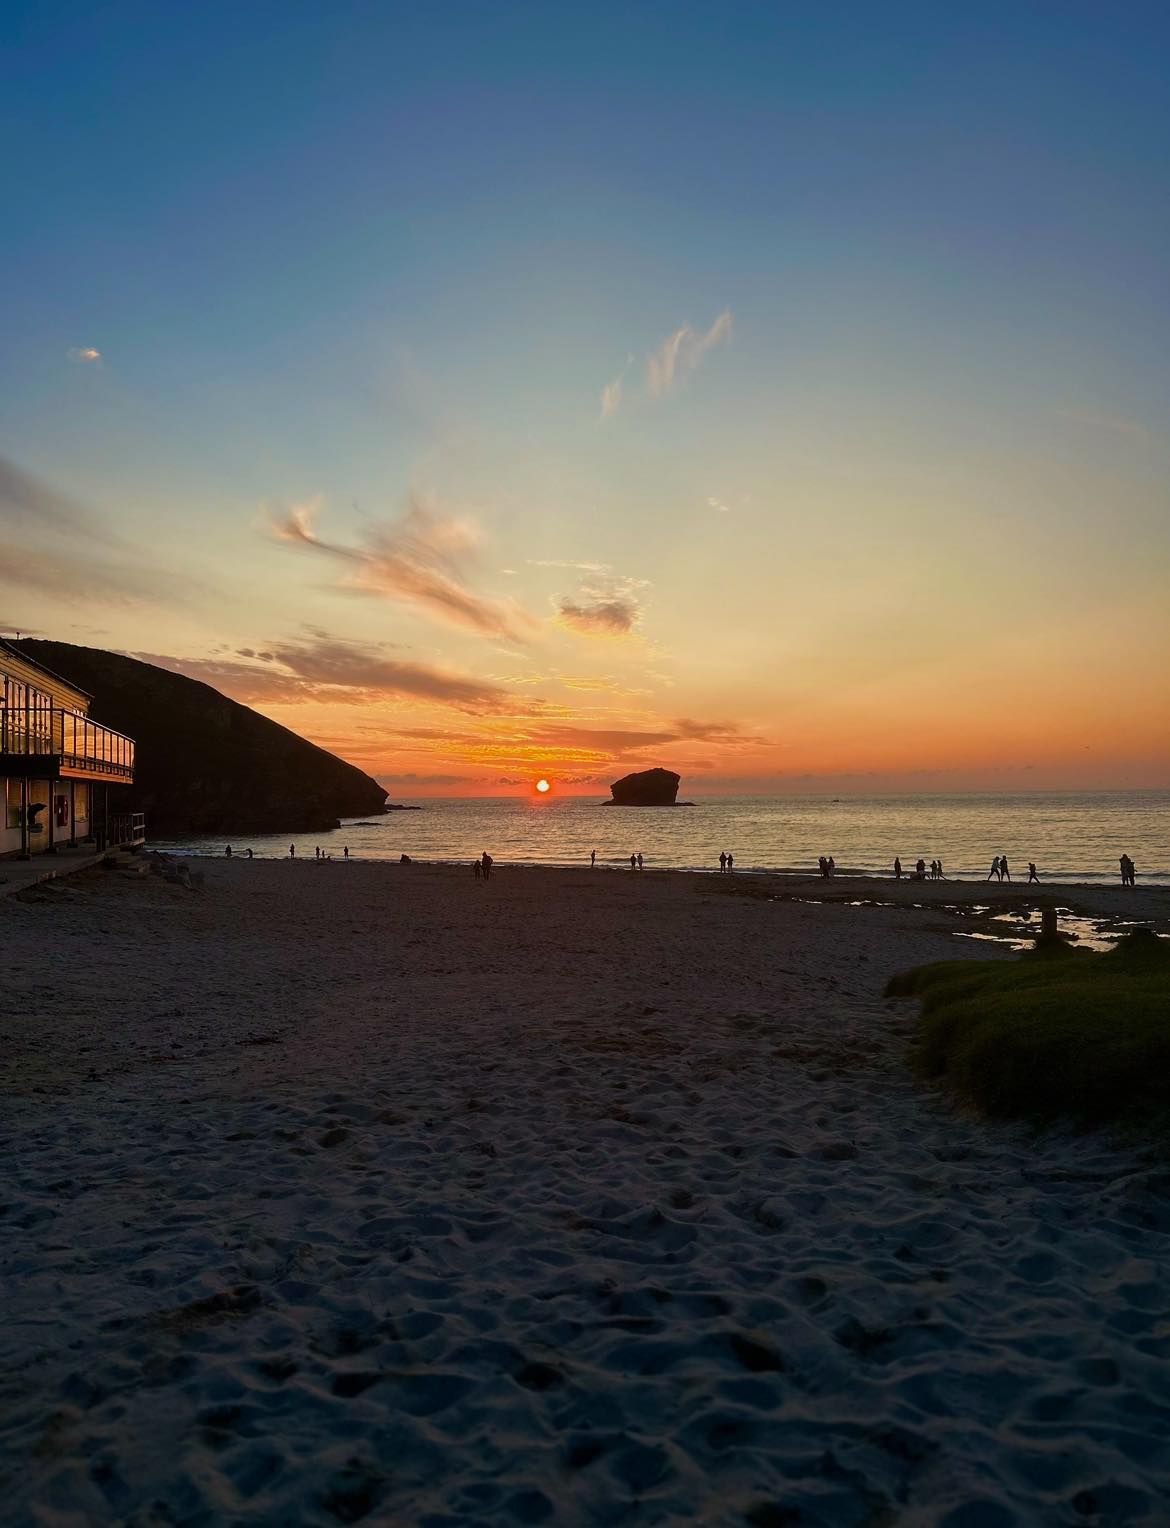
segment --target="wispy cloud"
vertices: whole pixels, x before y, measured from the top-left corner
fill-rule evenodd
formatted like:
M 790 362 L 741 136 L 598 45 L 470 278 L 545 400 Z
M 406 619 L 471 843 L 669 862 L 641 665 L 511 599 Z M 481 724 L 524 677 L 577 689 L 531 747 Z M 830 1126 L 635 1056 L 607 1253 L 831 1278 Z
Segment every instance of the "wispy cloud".
M 708 506 L 715 512 L 727 514 L 731 512 L 730 507 L 714 497 L 708 497 L 706 501 Z
M 118 545 L 118 539 L 109 532 L 95 513 L 71 498 L 25 472 L 8 458 L 0 456 L 0 523 L 13 522 L 33 533 L 49 532 L 70 537 L 79 537 L 108 546 Z
M 623 386 L 623 378 L 620 376 L 605 385 L 602 389 L 600 397 L 600 416 L 602 420 L 608 419 L 617 414 L 621 406 Z
M 20 593 L 77 603 L 134 606 L 165 602 L 185 602 L 198 587 L 192 578 L 149 566 L 135 549 L 111 531 L 101 513 L 73 499 L 18 468 L 10 459 L 0 457 L 0 585 Z
M 647 361 L 647 384 L 651 395 L 658 398 L 664 395 L 679 381 L 695 369 L 704 354 L 728 338 L 734 325 L 731 310 L 724 310 L 715 320 L 709 329 L 700 333 L 689 324 L 685 324 L 668 336 Z
M 672 725 L 678 738 L 684 740 L 698 740 L 709 743 L 732 745 L 773 746 L 768 738 L 758 735 L 745 733 L 740 724 L 730 721 L 704 721 L 684 717 L 673 719 Z
M 649 581 L 615 575 L 609 564 L 547 561 L 535 565 L 577 570 L 587 574 L 575 594 L 554 597 L 555 619 L 559 625 L 591 637 L 626 637 L 638 626 L 642 612 L 641 591 L 650 587 Z
M 398 786 L 445 785 L 454 786 L 475 783 L 475 777 L 463 775 L 435 773 L 431 774 L 422 774 L 414 772 L 393 774 L 380 773 L 377 777 L 379 784 L 386 786 Z
M 609 574 L 612 570 L 611 565 L 597 562 L 550 559 L 527 559 L 527 565 L 535 567 L 549 568 L 563 570 L 573 570 L 596 574 Z
M 601 598 L 585 601 L 561 597 L 558 603 L 558 619 L 562 625 L 589 636 L 619 637 L 629 635 L 637 624 L 640 609 L 632 599 L 615 598 Z
M 66 351 L 66 357 L 71 363 L 84 365 L 98 363 L 102 361 L 102 354 L 98 349 L 91 347 L 72 347 Z
M 1067 407 L 1056 409 L 1058 416 L 1080 426 L 1084 426 L 1143 442 L 1149 439 L 1150 433 L 1146 426 L 1139 421 L 1126 416 L 1089 411 Z
M 254 653 L 256 661 L 231 658 L 184 658 L 138 651 L 129 655 L 206 683 L 243 703 L 299 703 L 316 699 L 345 704 L 365 704 L 378 699 L 416 699 L 446 706 L 473 715 L 512 714 L 520 704 L 503 686 L 440 668 L 389 657 L 384 650 L 319 633 L 306 640 L 272 643 L 262 650 L 243 649 Z
M 280 540 L 342 561 L 351 569 L 338 586 L 347 592 L 391 599 L 417 606 L 446 623 L 490 635 L 521 642 L 533 637 L 538 625 L 513 602 L 494 601 L 473 592 L 466 585 L 466 565 L 472 560 L 480 542 L 478 530 L 469 519 L 443 514 L 415 499 L 401 521 L 369 528 L 361 547 L 320 539 L 312 525 L 322 501 L 315 500 L 272 515 L 272 529 Z

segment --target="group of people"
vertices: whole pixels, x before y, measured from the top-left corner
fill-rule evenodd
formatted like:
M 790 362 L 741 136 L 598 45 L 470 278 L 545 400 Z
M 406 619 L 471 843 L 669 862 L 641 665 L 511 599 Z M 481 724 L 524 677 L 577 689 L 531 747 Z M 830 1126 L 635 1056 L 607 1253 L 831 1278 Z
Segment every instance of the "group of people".
M 230 844 L 225 847 L 225 857 L 229 859 L 233 858 L 233 848 Z M 253 851 L 250 847 L 242 851 L 245 857 L 250 860 L 254 858 Z
M 734 856 L 730 853 L 720 852 L 719 859 L 720 873 L 733 873 L 734 867 Z
M 1128 854 L 1123 853 L 1119 860 L 1122 884 L 1132 886 L 1136 885 L 1135 877 L 1136 871 L 1134 862 Z
M 926 861 L 921 858 L 917 859 L 912 876 L 907 874 L 904 870 L 899 857 L 895 857 L 893 870 L 895 879 L 912 878 L 918 881 L 945 879 L 941 860 L 932 859 L 928 867 Z
M 818 864 L 820 875 L 825 879 L 833 878 L 836 868 L 834 856 L 818 856 Z

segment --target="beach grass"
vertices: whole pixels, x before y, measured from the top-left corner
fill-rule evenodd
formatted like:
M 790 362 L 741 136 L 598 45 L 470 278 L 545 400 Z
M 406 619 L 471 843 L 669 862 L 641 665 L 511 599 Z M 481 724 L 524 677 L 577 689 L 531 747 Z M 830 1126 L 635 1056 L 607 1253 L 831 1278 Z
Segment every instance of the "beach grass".
M 1104 953 L 1041 947 L 1014 962 L 945 961 L 894 976 L 886 988 L 887 997 L 916 996 L 921 1000 L 919 1031 L 912 1060 L 923 1078 L 942 1083 L 990 1115 L 1051 1120 L 1066 1117 L 1085 1127 L 1141 1118 L 1170 1124 L 1170 944 L 1140 931 L 1124 938 L 1114 950 Z

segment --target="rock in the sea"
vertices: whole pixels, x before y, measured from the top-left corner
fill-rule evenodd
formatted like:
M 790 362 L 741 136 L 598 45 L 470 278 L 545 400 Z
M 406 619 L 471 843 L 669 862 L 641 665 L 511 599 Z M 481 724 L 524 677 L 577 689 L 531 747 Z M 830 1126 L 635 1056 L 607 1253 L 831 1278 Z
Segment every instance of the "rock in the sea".
M 681 777 L 676 773 L 660 767 L 627 775 L 611 785 L 612 801 L 606 804 L 641 806 L 675 805 Z

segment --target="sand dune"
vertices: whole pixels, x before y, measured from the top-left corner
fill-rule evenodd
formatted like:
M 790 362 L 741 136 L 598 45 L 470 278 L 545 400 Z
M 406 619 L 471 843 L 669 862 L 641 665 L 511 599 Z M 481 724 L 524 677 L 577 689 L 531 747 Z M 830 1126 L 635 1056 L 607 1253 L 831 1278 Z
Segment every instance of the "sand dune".
M 0 1483 L 6 1523 L 554 1523 L 936 1524 L 1163 1523 L 1170 1477 L 1170 1172 L 1134 1148 L 983 1124 L 917 1088 L 904 1063 L 914 1009 L 881 1000 L 890 973 L 939 955 L 988 953 L 945 935 L 937 911 L 762 901 L 683 876 L 507 870 L 480 886 L 465 872 L 419 866 L 214 863 L 202 894 L 152 881 L 93 881 L 0 907 L 4 944 Z

